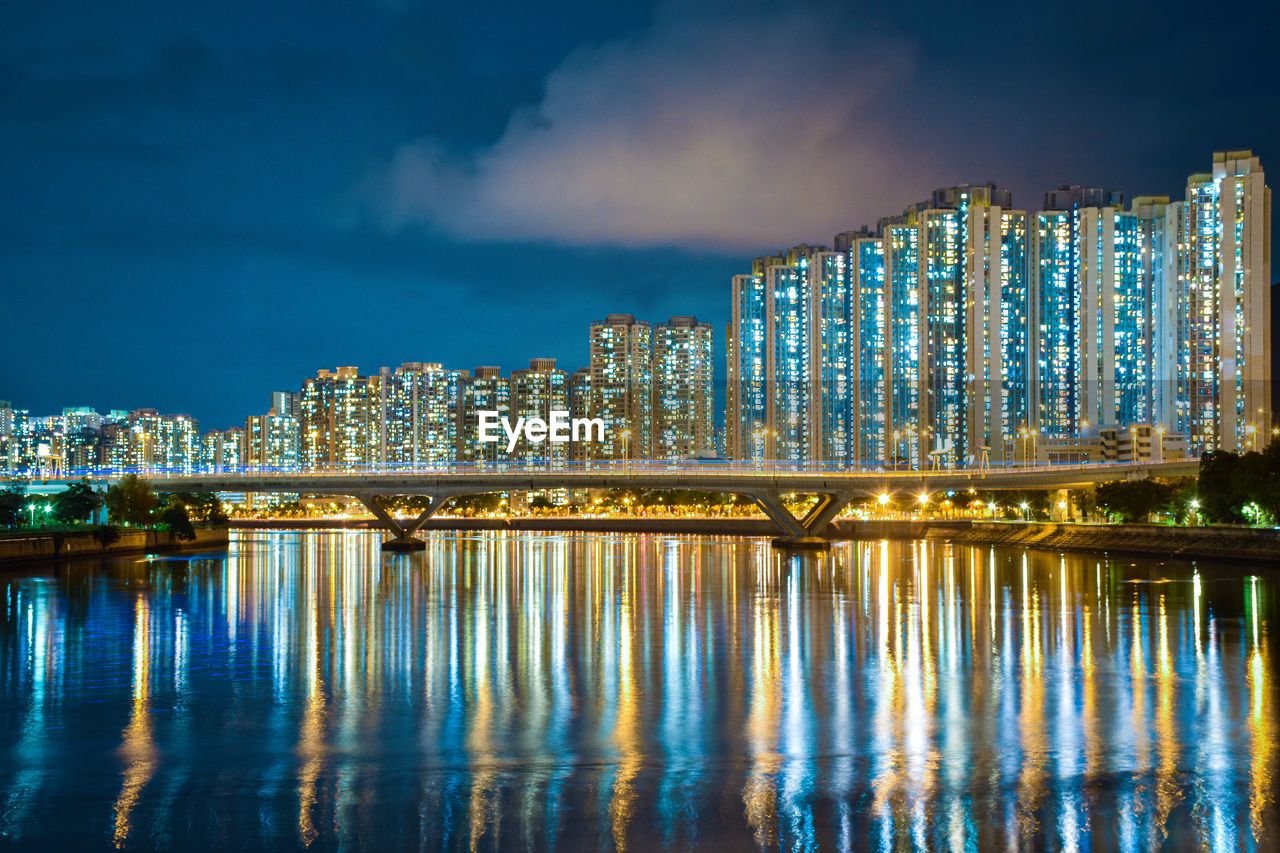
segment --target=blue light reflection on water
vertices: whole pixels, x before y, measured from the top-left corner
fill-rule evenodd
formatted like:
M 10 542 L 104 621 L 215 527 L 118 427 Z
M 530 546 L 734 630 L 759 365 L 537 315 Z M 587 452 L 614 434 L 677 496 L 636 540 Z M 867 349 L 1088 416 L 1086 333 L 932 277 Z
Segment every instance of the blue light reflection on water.
M 8 571 L 0 577 L 0 841 L 29 846 L 216 847 L 632 848 L 710 846 L 863 849 L 989 849 L 1019 844 L 1065 850 L 1150 848 L 1267 849 L 1275 845 L 1275 689 L 1272 658 L 1273 581 L 1239 569 L 906 542 L 841 543 L 827 555 L 784 558 L 758 540 L 616 535 L 432 534 L 424 555 L 382 556 L 374 533 L 254 533 L 237 535 L 227 558 L 127 560 Z

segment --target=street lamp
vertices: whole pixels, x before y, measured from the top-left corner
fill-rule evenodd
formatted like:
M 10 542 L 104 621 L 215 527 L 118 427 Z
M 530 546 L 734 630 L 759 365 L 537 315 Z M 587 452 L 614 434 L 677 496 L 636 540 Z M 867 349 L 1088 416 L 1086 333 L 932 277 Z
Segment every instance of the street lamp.
M 26 505 L 30 512 L 30 523 L 32 527 L 35 524 L 34 519 L 36 508 L 40 507 L 42 513 L 46 516 L 51 512 L 52 508 L 49 504 L 45 504 L 41 505 L 33 501 Z
M 1029 521 L 1029 505 L 1026 501 L 1020 504 L 1021 511 L 1023 511 L 1024 517 L 1024 521 Z

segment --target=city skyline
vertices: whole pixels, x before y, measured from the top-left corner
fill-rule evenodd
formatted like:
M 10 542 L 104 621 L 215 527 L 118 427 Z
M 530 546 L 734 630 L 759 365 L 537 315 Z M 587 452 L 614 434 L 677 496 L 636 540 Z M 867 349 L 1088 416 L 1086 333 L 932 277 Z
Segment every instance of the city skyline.
M 198 419 L 141 409 L 100 417 L 87 408 L 65 408 L 63 415 L 19 424 L 10 402 L 0 406 L 0 448 L 6 469 L 30 470 L 38 455 L 70 470 L 90 454 L 82 420 L 96 418 L 98 466 L 115 469 L 158 464 L 149 442 L 164 443 L 158 467 L 218 469 L 240 465 L 312 469 L 382 464 L 424 466 L 540 460 L 550 467 L 595 459 L 676 459 L 720 451 L 735 459 L 868 465 L 974 467 L 1020 461 L 1113 458 L 1127 454 L 1257 449 L 1273 427 L 1270 256 L 1270 192 L 1260 158 L 1246 150 L 1213 153 L 1210 170 L 1188 175 L 1184 197 L 1138 196 L 1128 204 L 1118 190 L 1062 185 L 1045 193 L 1043 210 L 1014 209 L 1011 192 L 993 184 L 938 187 L 929 198 L 877 219 L 875 227 L 836 233 L 831 247 L 806 244 L 753 260 L 750 273 L 732 277 L 731 317 L 718 348 L 711 325 L 681 314 L 657 325 L 617 312 L 589 326 L 587 364 L 571 373 L 543 356 L 503 378 L 497 365 L 458 370 L 441 362 L 410 362 L 364 375 L 357 365 L 320 370 L 294 391 L 272 392 L 272 408 L 226 429 L 198 430 Z M 479 443 L 477 411 L 486 405 L 524 419 L 562 411 L 607 424 L 601 447 L 530 446 L 510 456 Z M 717 399 L 716 350 L 726 353 L 723 399 Z M 112 431 L 113 423 L 126 422 L 142 443 Z
M 1127 196 L 1122 190 L 1095 188 L 1061 184 L 1044 192 L 1045 210 L 1037 210 L 1033 207 L 1011 209 L 1014 203 L 1011 191 L 992 183 L 984 185 L 959 185 L 934 189 L 932 207 L 948 208 L 968 205 L 967 199 L 939 201 L 941 194 L 973 191 L 979 193 L 996 194 L 996 209 L 1004 208 L 1006 219 L 1010 213 L 1019 219 L 1018 228 L 1020 232 L 1015 249 L 1025 257 L 1028 253 L 1028 245 L 1034 235 L 1027 234 L 1027 210 L 1033 210 L 1032 220 L 1039 220 L 1043 230 L 1046 216 L 1060 218 L 1063 211 L 1070 211 L 1072 206 L 1097 208 L 1110 206 L 1124 212 L 1124 217 L 1135 217 L 1142 222 L 1152 222 L 1163 217 L 1169 197 L 1147 195 Z M 755 262 L 756 274 L 761 275 L 768 264 L 775 261 L 785 261 L 787 265 L 793 265 L 803 256 L 815 254 L 830 258 L 837 254 L 849 253 L 850 275 L 855 275 L 858 251 L 855 247 L 867 237 L 883 237 L 885 231 L 905 221 L 904 217 L 912 216 L 930 205 L 926 203 L 906 205 L 903 215 L 886 215 L 877 218 L 875 228 L 864 226 L 856 230 L 841 231 L 833 237 L 834 253 L 826 246 L 813 246 L 803 243 L 788 249 L 775 251 L 757 258 Z M 725 417 L 727 409 L 733 407 L 732 392 L 727 389 L 728 384 L 733 381 L 731 369 L 725 357 L 725 348 L 718 344 L 713 350 L 714 375 L 712 382 L 714 396 L 712 424 L 716 433 L 725 432 L 724 446 L 733 446 L 734 439 L 729 434 L 729 422 Z M 218 421 L 216 426 L 210 426 L 208 420 L 192 413 L 201 410 L 198 404 L 173 411 L 187 417 L 192 417 L 213 430 L 223 430 L 244 427 L 244 420 L 236 418 L 228 425 Z M 114 406 L 92 405 L 85 406 L 82 399 L 72 406 L 54 406 L 53 409 L 76 410 L 86 408 L 95 410 L 128 412 L 137 409 L 149 409 L 154 407 L 148 404 L 118 408 Z M 738 290 L 742 276 L 736 272 L 731 276 L 734 282 L 734 293 L 726 323 L 719 323 L 721 329 L 731 328 L 737 307 Z M 1170 355 L 1166 353 L 1160 355 L 1147 369 L 1147 381 L 1152 381 L 1153 376 L 1171 366 Z M 856 427 L 848 417 L 841 421 L 833 421 L 826 425 L 827 434 L 833 431 L 857 432 Z M 1072 434 L 1070 429 L 1054 429 L 1052 414 L 1045 414 L 1041 417 L 1046 434 L 1065 436 Z M 475 369 L 515 372 L 522 368 L 494 363 L 495 359 Z M 1203 177 L 1209 180 L 1211 173 L 1191 174 L 1185 182 L 1188 195 L 1192 194 L 1194 181 Z M 848 307 L 850 311 L 860 316 L 872 311 L 871 303 L 864 303 Z M 402 362 L 406 365 L 420 363 L 443 365 L 451 363 L 453 372 L 469 372 L 452 361 L 434 362 Z M 866 347 L 875 345 L 876 337 L 872 335 L 858 344 L 860 351 L 864 351 L 864 356 L 870 352 Z M 1027 424 L 1031 423 L 1025 416 L 1025 409 L 1008 413 L 1012 419 Z M 37 409 L 33 406 L 23 406 L 24 400 L 8 400 L 11 406 L 31 412 Z M 838 458 L 847 451 L 827 448 L 822 455 L 828 458 Z M 1252 150 L 1225 153 L 1252 157 L 1256 163 L 1262 160 Z M 1090 405 L 1096 410 L 1098 404 L 1097 395 L 1102 393 L 1101 387 L 1090 395 Z M 1167 392 L 1168 399 L 1159 404 L 1167 409 L 1172 407 L 1173 392 Z M 588 343 L 588 364 L 597 345 L 594 339 Z M 1078 349 L 1079 344 L 1064 341 L 1061 348 Z M 1269 244 L 1255 249 L 1269 256 L 1271 246 Z M 1174 421 L 1171 416 L 1156 417 L 1152 416 L 1151 421 Z M 1108 399 L 1112 399 L 1117 392 L 1123 399 L 1124 391 L 1108 391 Z M 851 449 L 846 452 L 851 454 L 866 455 L 866 451 Z M 976 206 L 981 207 L 990 203 L 990 198 L 985 198 Z M 1153 234 L 1158 238 L 1163 234 L 1163 226 Z M 1132 203 L 1127 211 L 1125 201 L 1132 197 Z M 556 362 L 557 356 L 539 356 Z M 601 324 L 596 320 L 592 325 L 593 332 Z M 352 365 L 358 371 L 362 371 L 365 365 Z M 867 377 L 859 375 L 858 379 L 868 384 Z M 1063 221 L 1056 225 L 1060 229 L 1068 225 Z M 681 319 L 678 315 L 672 315 L 671 322 Z M 1267 360 L 1266 370 L 1270 372 L 1271 361 Z M 627 315 L 611 314 L 610 317 L 619 317 Z M 1029 400 L 1024 405 L 1031 406 L 1033 401 Z M 1079 193 L 1085 193 L 1087 197 L 1081 198 Z M 860 325 L 856 330 L 860 332 L 864 329 Z M 716 323 L 712 321 L 709 326 L 715 327 Z M 1099 327 L 1095 335 L 1102 333 Z M 1215 156 L 1226 156 L 1221 152 Z M 1068 369 L 1064 363 L 1060 368 Z M 883 258 L 877 262 L 883 265 Z M 1095 416 L 1095 426 L 1099 423 Z M 543 351 L 550 350 L 544 346 Z
M 376 465 L 441 468 L 456 465 L 539 464 L 549 468 L 598 459 L 682 458 L 715 452 L 712 329 L 695 317 L 683 315 L 653 325 L 630 314 L 612 314 L 589 327 L 589 363 L 570 374 L 552 358 L 536 358 L 505 376 L 496 365 L 457 370 L 436 362 L 409 362 L 364 373 L 356 365 L 320 369 L 295 389 L 270 391 L 270 407 L 227 429 L 202 428 L 198 418 L 146 408 L 100 412 L 85 406 L 63 407 L 61 414 L 36 414 L 0 399 L 0 472 L 41 476 L 93 471 L 160 470 L 221 472 L 240 469 L 301 470 L 351 470 Z M 605 431 L 592 439 L 562 443 L 531 441 L 527 435 L 511 448 L 483 441 L 479 417 L 483 409 L 516 419 L 548 418 L 557 411 L 600 421 Z
M 1265 12 L 1246 7 L 1226 20 L 1192 4 L 1165 6 L 1158 16 L 1105 4 L 1030 12 L 1014 6 L 982 13 L 940 4 L 927 12 L 828 6 L 571 5 L 535 13 L 516 4 L 480 10 L 396 3 L 307 12 L 231 3 L 187 13 L 142 4 L 127 18 L 89 4 L 55 9 L 18 4 L 0 41 L 6 57 L 4 173 L 10 203 L 0 215 L 6 262 L 0 281 L 11 323 L 0 341 L 4 397 L 39 412 L 71 404 L 186 411 L 211 426 L 230 427 L 257 405 L 254 388 L 287 387 L 322 364 L 384 365 L 419 359 L 519 369 L 532 355 L 579 361 L 579 327 L 617 310 L 652 319 L 691 313 L 720 330 L 729 317 L 722 286 L 744 259 L 874 222 L 940 186 L 995 181 L 1024 209 L 1061 182 L 1177 197 L 1188 168 L 1208 151 L 1250 148 L 1268 164 L 1280 146 L 1275 89 L 1268 85 Z M 1233 55 L 1230 79 L 1170 56 Z M 733 61 L 739 44 L 770 43 L 748 63 Z M 458 210 L 443 211 L 429 186 L 445 188 Z M 1118 74 L 1121 62 L 1163 70 L 1153 75 Z M 482 303 L 486 324 L 456 322 Z M 536 352 L 526 345 L 533 328 L 542 330 Z
M 734 458 L 971 467 L 1037 458 L 1038 448 L 1060 462 L 1104 452 L 1085 445 L 1110 430 L 1156 434 L 1163 454 L 1166 434 L 1196 455 L 1216 449 L 1256 449 L 1273 428 L 1270 247 L 1271 199 L 1261 161 L 1250 150 L 1214 152 L 1208 170 L 1190 173 L 1182 197 L 1138 195 L 1127 207 L 1122 193 L 1099 187 L 1062 186 L 1045 193 L 1043 210 L 1015 209 L 1010 192 L 993 184 L 946 187 L 867 228 L 836 234 L 831 247 L 805 244 L 752 261 L 751 271 L 733 278 L 733 317 L 728 327 L 726 450 Z
M 8 470 L 153 467 L 216 471 L 246 466 L 291 470 L 348 469 L 379 464 L 437 467 L 522 461 L 554 467 L 597 459 L 678 459 L 721 451 L 733 459 L 916 467 L 983 467 L 989 464 L 1178 457 L 1219 449 L 1257 449 L 1272 430 L 1269 225 L 1270 194 L 1261 162 L 1251 151 L 1214 152 L 1211 171 L 1190 174 L 1183 199 L 1139 195 L 1126 207 L 1121 192 L 1067 185 L 1045 193 L 1043 211 L 1015 210 L 1010 192 L 992 184 L 936 188 L 929 199 L 834 238 L 835 249 L 805 244 L 752 261 L 752 272 L 731 279 L 732 320 L 725 328 L 724 420 L 717 432 L 713 330 L 690 315 L 653 325 L 630 314 L 611 314 L 589 326 L 587 365 L 570 373 L 551 358 L 536 358 L 504 378 L 496 365 L 461 371 L 435 362 L 408 362 L 365 375 L 354 365 L 320 370 L 296 391 L 272 391 L 270 410 L 228 430 L 199 430 L 198 421 L 145 409 L 102 417 L 85 407 L 34 420 L 0 400 L 0 457 Z M 477 415 L 485 407 L 521 418 L 549 418 L 554 410 L 606 424 L 600 446 L 521 443 L 515 454 L 483 445 Z

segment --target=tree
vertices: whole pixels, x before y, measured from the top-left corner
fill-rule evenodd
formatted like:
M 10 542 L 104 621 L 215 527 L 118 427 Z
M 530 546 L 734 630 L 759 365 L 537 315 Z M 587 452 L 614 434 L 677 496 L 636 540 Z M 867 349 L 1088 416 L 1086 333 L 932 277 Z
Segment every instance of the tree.
M 1168 507 L 1176 491 L 1174 485 L 1149 478 L 1135 481 L 1118 481 L 1099 484 L 1096 488 L 1096 503 L 1105 513 L 1126 523 L 1148 520 L 1152 513 Z
M 165 525 L 174 532 L 180 541 L 190 541 L 195 539 L 196 535 L 188 511 L 184 505 L 176 503 L 171 503 L 161 511 L 159 519 L 161 523 Z
M 139 525 L 147 524 L 153 521 L 153 513 L 160 502 L 146 481 L 130 473 L 108 489 L 106 503 L 109 515 L 111 521 Z
M 1197 484 L 1197 494 L 1201 515 L 1208 521 L 1216 523 L 1273 523 L 1280 515 L 1280 441 L 1274 441 L 1261 452 L 1249 452 L 1242 455 L 1219 450 L 1202 455 Z
M 1000 506 L 1001 517 L 1035 520 L 1049 515 L 1050 501 L 1048 492 L 1031 490 L 1001 490 L 987 492 L 980 495 L 988 505 Z
M 458 496 L 449 500 L 448 505 L 451 511 L 466 515 L 488 512 L 496 512 L 502 505 L 503 500 L 500 493 L 488 493 L 472 495 Z
M 14 479 L 9 481 L 4 490 L 0 492 L 0 526 L 11 527 L 19 526 L 23 520 L 26 491 L 26 484 L 24 480 Z
M 1240 458 L 1237 454 L 1221 450 L 1204 454 L 1201 458 L 1197 487 L 1200 511 L 1206 520 L 1216 523 L 1237 523 L 1244 520 L 1238 509 L 1244 501 L 1239 501 L 1236 481 Z
M 71 484 L 64 491 L 54 496 L 53 500 L 54 514 L 58 521 L 65 523 L 88 521 L 92 515 L 103 503 L 103 497 L 90 486 L 87 478 Z
M 167 497 L 166 503 L 171 503 L 175 501 L 187 507 L 191 518 L 201 521 L 215 523 L 224 523 L 229 519 L 224 511 L 221 501 L 214 492 L 193 492 L 173 493 Z

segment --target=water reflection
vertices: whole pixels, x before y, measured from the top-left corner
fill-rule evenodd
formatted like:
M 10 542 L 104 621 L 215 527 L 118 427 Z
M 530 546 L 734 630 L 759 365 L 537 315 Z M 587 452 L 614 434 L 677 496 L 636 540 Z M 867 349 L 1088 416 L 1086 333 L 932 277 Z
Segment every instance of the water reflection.
M 1271 652 L 1272 580 L 1229 567 L 1171 565 L 919 543 L 849 542 L 822 556 L 784 558 L 759 541 L 651 536 L 434 535 L 423 555 L 383 556 L 376 536 L 362 533 L 254 534 L 239 537 L 227 558 L 82 564 L 0 576 L 0 837 L 30 846 L 199 846 L 645 849 L 702 846 L 865 849 L 1124 848 L 1266 849 L 1275 846 L 1275 692 Z

